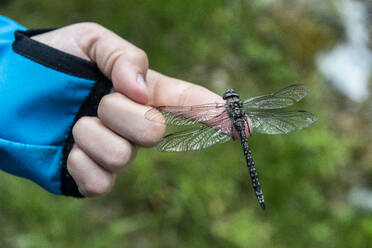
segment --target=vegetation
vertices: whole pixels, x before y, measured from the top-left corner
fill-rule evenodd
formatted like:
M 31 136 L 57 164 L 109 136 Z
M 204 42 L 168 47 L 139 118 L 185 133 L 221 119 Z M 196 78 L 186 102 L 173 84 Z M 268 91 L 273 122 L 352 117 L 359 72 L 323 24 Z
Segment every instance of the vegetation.
M 228 87 L 233 87 L 246 97 L 272 92 L 292 83 L 303 83 L 311 88 L 310 94 L 296 107 L 310 111 L 318 116 L 319 121 L 308 129 L 283 136 L 253 135 L 249 140 L 260 177 L 268 209 L 264 213 L 259 207 L 255 198 L 239 142 L 232 142 L 195 153 L 159 153 L 152 149 L 142 149 L 132 166 L 119 176 L 113 192 L 102 198 L 81 200 L 51 195 L 28 181 L 0 172 L 0 247 L 23 247 L 28 248 L 57 247 L 112 247 L 299 247 L 372 247 L 372 216 L 367 210 L 355 207 L 348 199 L 349 192 L 361 183 L 368 185 L 372 176 L 371 162 L 372 132 L 369 127 L 372 119 L 362 112 L 371 108 L 371 104 L 358 105 L 335 93 L 324 81 L 317 71 L 314 62 L 317 53 L 335 44 L 344 36 L 335 14 L 335 8 L 330 1 L 321 1 L 320 7 L 293 1 L 236 1 L 210 0 L 186 1 L 182 0 L 166 1 L 161 0 L 145 1 L 56 0 L 46 1 L 13 0 L 1 2 L 2 13 L 29 27 L 55 27 L 83 21 L 92 21 L 102 24 L 148 52 L 151 68 L 172 76 L 200 84 L 220 94 Z

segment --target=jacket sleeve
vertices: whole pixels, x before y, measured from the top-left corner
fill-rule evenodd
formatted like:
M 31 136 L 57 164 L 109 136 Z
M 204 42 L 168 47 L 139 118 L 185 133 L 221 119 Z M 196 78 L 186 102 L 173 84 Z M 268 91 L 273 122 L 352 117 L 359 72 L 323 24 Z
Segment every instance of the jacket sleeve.
M 0 16 L 0 169 L 4 171 L 33 181 L 52 193 L 81 197 L 76 184 L 68 173 L 66 163 L 68 155 L 73 145 L 72 128 L 75 122 L 84 115 L 94 116 L 101 98 L 111 90 L 112 86 L 111 82 L 102 75 L 94 63 L 63 52 L 29 38 L 34 35 L 50 31 L 50 29 L 27 30 L 22 26 L 7 18 Z

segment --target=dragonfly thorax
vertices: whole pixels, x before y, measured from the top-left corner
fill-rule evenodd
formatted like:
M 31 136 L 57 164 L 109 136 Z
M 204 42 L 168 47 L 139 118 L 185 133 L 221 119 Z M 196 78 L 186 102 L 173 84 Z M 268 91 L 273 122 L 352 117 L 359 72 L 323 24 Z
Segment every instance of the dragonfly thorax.
M 232 97 L 227 98 L 227 111 L 230 117 L 234 120 L 244 117 L 244 113 L 243 106 L 241 101 L 238 97 L 234 96 L 230 96 Z
M 234 110 L 233 108 L 233 117 L 236 118 L 240 118 L 244 116 L 244 112 L 240 109 L 239 108 L 235 108 Z
M 223 97 L 224 101 L 225 100 L 232 97 L 238 97 L 238 98 L 240 97 L 238 93 L 232 89 L 230 88 L 226 90 L 222 97 Z

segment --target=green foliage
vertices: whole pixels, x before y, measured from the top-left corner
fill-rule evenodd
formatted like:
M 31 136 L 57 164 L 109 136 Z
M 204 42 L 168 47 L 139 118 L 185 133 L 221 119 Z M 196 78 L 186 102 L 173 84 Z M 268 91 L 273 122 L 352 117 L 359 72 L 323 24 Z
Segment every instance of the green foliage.
M 308 5 L 283 1 L 265 4 L 260 1 L 225 1 L 219 0 L 177 1 L 93 0 L 73 1 L 15 0 L 2 3 L 3 14 L 13 18 L 28 27 L 45 27 L 62 26 L 81 21 L 95 21 L 109 28 L 146 51 L 149 56 L 151 67 L 166 74 L 198 83 L 220 93 L 227 87 L 234 87 L 245 97 L 272 92 L 292 83 L 303 83 L 313 89 L 299 106 L 316 114 L 319 120 L 315 125 L 302 131 L 282 136 L 252 135 L 250 142 L 265 195 L 268 209 L 265 213 L 259 208 L 252 190 L 248 173 L 239 144 L 231 142 L 201 152 L 172 154 L 159 153 L 151 149 L 142 149 L 133 165 L 119 176 L 113 192 L 100 199 L 79 200 L 51 195 L 30 182 L 0 172 L 0 247 L 71 247 L 320 247 L 370 247 L 372 243 L 372 219 L 368 214 L 351 206 L 347 200 L 347 193 L 357 182 L 350 180 L 349 175 L 366 171 L 365 164 L 370 165 L 367 146 L 372 135 L 359 115 L 342 99 L 327 88 L 314 67 L 314 58 L 317 52 L 334 44 L 341 35 L 339 29 L 313 14 Z M 357 124 L 360 128 L 358 135 L 352 127 Z

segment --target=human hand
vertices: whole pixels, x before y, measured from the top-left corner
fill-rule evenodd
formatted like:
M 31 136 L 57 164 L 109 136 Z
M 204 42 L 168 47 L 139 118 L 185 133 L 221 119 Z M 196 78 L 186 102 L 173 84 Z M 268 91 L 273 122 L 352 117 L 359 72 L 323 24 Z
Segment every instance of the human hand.
M 32 37 L 33 39 L 73 55 L 95 62 L 106 77 L 112 80 L 115 91 L 103 97 L 99 105 L 97 117 L 83 117 L 73 126 L 73 133 L 75 144 L 68 157 L 67 166 L 70 173 L 76 182 L 81 193 L 88 197 L 100 196 L 112 189 L 115 179 L 115 175 L 128 166 L 135 156 L 137 147 L 151 147 L 160 141 L 165 131 L 165 125 L 147 120 L 144 116 L 150 105 L 155 106 L 168 105 L 173 106 L 192 105 L 215 102 L 223 102 L 221 97 L 202 87 L 163 75 L 150 69 L 146 53 L 100 25 L 93 23 L 78 23 L 46 33 Z

